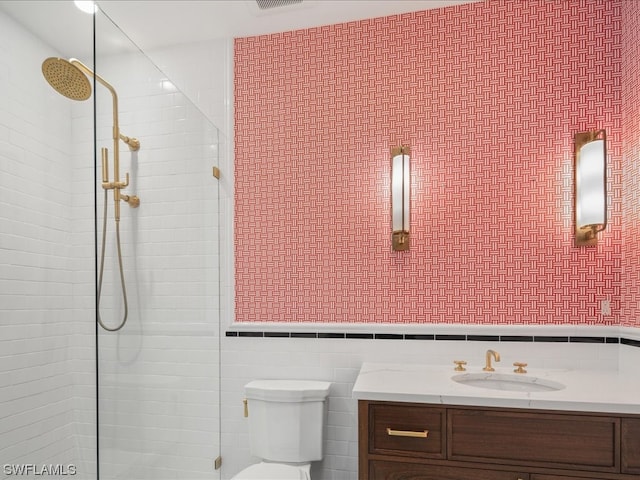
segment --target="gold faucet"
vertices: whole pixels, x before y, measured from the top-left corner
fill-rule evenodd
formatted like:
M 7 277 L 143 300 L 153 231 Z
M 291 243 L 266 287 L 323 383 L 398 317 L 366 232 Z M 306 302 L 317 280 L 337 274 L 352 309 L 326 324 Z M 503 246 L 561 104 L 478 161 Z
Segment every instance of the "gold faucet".
M 497 352 L 493 350 L 489 349 L 486 353 L 486 365 L 483 369 L 484 371 L 491 372 L 495 371 L 491 364 L 491 356 L 492 358 L 492 355 L 496 362 L 500 362 L 500 354 Z

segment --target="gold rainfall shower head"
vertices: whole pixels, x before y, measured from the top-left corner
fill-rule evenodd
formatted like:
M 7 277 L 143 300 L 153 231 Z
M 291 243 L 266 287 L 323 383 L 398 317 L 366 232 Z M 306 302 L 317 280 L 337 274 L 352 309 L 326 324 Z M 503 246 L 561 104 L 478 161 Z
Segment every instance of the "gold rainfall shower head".
M 42 65 L 42 71 L 45 78 L 50 85 L 59 93 L 73 100 L 83 101 L 88 99 L 91 95 L 92 89 L 88 78 L 80 69 L 65 59 L 60 58 L 50 57 L 45 60 Z

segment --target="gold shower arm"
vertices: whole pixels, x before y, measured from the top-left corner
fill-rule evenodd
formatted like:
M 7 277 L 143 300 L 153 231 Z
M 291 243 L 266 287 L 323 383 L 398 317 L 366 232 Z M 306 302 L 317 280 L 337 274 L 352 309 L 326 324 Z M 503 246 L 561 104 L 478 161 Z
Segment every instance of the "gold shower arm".
M 72 58 L 68 61 L 73 64 L 85 73 L 88 77 L 95 77 L 96 80 L 111 92 L 113 101 L 113 139 L 116 141 L 120 139 L 129 146 L 132 151 L 138 151 L 140 147 L 140 142 L 135 138 L 122 135 L 119 130 L 118 107 L 118 97 L 115 88 L 99 75 L 93 71 L 77 59 Z
M 114 184 L 118 184 L 120 182 L 119 171 L 119 147 L 118 143 L 120 135 L 119 131 L 118 114 L 118 98 L 115 89 L 105 80 L 77 59 L 72 58 L 68 61 L 76 66 L 88 76 L 94 78 L 111 92 L 112 96 L 113 110 L 113 132 L 114 150 L 113 154 Z M 116 221 L 119 221 L 119 190 L 117 187 L 114 191 L 114 200 L 116 204 Z
M 68 61 L 73 64 L 85 73 L 89 78 L 94 78 L 101 84 L 111 92 L 113 100 L 114 132 L 118 130 L 118 101 L 117 94 L 113 86 L 112 86 L 105 80 L 101 76 L 94 72 L 80 61 L 74 58 L 72 58 Z M 113 137 L 116 139 L 119 137 L 119 130 L 117 133 L 118 135 Z
M 114 145 L 113 160 L 113 167 L 114 177 L 112 182 L 103 182 L 102 185 L 105 190 L 109 189 L 113 189 L 114 208 L 114 214 L 116 223 L 120 222 L 120 207 L 121 195 L 120 190 L 127 187 L 129 183 L 129 175 L 127 172 L 125 182 L 120 182 L 119 161 L 119 140 L 121 139 L 134 150 L 139 150 L 139 142 L 135 139 L 130 138 L 120 134 L 118 118 L 118 99 L 117 94 L 113 86 L 77 59 L 71 58 L 69 62 L 78 68 L 86 75 L 91 78 L 92 77 L 110 91 L 112 95 L 113 111 L 113 141 Z M 109 175 L 105 173 L 107 157 L 106 151 L 103 151 L 103 181 Z

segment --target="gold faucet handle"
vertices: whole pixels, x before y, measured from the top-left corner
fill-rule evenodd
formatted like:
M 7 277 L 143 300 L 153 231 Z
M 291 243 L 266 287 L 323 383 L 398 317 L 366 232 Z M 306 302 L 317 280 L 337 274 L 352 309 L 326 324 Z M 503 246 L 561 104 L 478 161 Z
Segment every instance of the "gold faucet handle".
M 527 363 L 515 362 L 514 361 L 513 366 L 517 367 L 514 371 L 515 373 L 522 374 L 527 373 L 527 370 L 523 369 L 528 365 Z
M 463 366 L 467 364 L 467 362 L 463 360 L 462 361 L 458 360 L 454 360 L 453 364 L 454 363 L 457 365 L 455 369 L 453 370 L 458 371 L 466 371 L 466 368 Z

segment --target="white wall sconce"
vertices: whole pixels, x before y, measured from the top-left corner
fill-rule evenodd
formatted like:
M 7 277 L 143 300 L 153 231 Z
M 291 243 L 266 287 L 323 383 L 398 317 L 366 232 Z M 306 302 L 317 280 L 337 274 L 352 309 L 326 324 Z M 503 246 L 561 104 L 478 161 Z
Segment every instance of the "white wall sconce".
M 392 249 L 395 251 L 402 251 L 409 250 L 410 218 L 410 148 L 407 146 L 393 147 L 391 151 L 392 165 L 392 184 L 391 188 L 392 218 Z
M 597 233 L 603 231 L 607 226 L 606 149 L 606 130 L 597 130 L 577 133 L 574 138 L 575 146 L 575 159 L 574 168 L 575 188 L 574 203 L 575 225 L 575 246 L 596 246 L 598 241 Z

